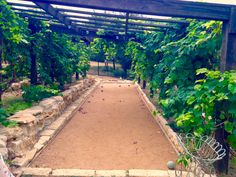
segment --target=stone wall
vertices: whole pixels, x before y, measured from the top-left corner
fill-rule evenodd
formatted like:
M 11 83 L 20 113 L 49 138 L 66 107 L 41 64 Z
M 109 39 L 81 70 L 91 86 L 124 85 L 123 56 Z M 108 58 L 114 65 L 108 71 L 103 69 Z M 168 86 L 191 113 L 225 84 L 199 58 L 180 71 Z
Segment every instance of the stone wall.
M 68 107 L 76 100 L 86 92 L 96 82 L 93 78 L 90 78 L 79 81 L 73 86 L 69 87 L 69 89 L 63 92 L 62 91 L 62 96 L 54 96 L 43 100 L 37 104 L 37 105 L 22 111 L 17 112 L 16 114 L 10 117 L 10 119 L 16 121 L 20 126 L 10 128 L 0 127 L 0 153 L 5 157 L 3 158 L 12 160 L 24 156 L 26 152 L 32 150 L 34 146 L 39 140 L 40 134 L 44 130 L 60 116 L 65 110 Z
M 178 141 L 177 136 L 177 135 L 168 124 L 167 120 L 162 117 L 161 114 L 159 114 L 157 109 L 156 108 L 146 95 L 141 88 L 139 84 L 135 84 L 137 85 L 137 89 L 140 96 L 145 103 L 151 113 L 155 112 L 154 111 L 158 114 L 153 116 L 155 120 L 158 124 L 168 139 L 172 146 L 175 150 L 178 155 L 179 152 L 183 152 L 183 150 Z
M 12 83 L 10 87 L 8 88 L 7 92 L 11 92 L 18 91 L 22 89 L 22 87 L 27 86 L 31 85 L 30 84 L 30 81 L 27 79 L 21 81 L 20 82 Z

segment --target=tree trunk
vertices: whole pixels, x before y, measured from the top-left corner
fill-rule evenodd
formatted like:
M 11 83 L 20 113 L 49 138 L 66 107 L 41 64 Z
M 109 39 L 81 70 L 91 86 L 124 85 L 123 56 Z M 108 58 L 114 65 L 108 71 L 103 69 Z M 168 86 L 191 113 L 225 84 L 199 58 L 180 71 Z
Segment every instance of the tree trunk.
M 113 59 L 113 70 L 116 70 L 115 59 Z
M 76 74 L 76 80 L 79 80 L 79 73 L 78 72 L 74 73 Z
M 2 58 L 3 54 L 2 56 L 3 50 L 3 41 L 2 34 L 0 34 L 0 83 L 4 82 L 3 81 L 2 72 L 2 62 L 3 60 Z M 3 91 L 3 89 L 1 85 L 0 87 L 0 106 L 1 106 Z
M 99 59 L 97 65 L 98 63 L 97 71 L 99 77 Z
M 218 161 L 216 161 L 215 165 L 214 163 L 217 172 L 220 173 L 226 173 L 226 174 L 228 173 L 229 157 L 229 146 L 225 141 L 225 140 L 227 137 L 227 133 L 224 129 L 224 126 L 222 126 L 218 128 L 215 132 L 215 137 L 216 141 L 220 143 L 223 147 L 225 150 L 226 148 L 226 155 L 222 160 Z
M 146 89 L 146 80 L 143 80 L 143 84 L 142 88 L 145 89 Z
M 141 78 L 139 76 L 138 78 L 138 84 L 142 83 L 141 82 Z
M 31 61 L 31 67 L 30 72 L 31 70 L 30 75 L 30 81 L 32 85 L 36 85 L 37 83 L 37 66 L 36 55 L 35 55 L 33 50 L 34 46 L 33 42 L 31 41 L 30 53 Z
M 154 96 L 154 92 L 152 86 L 150 89 L 150 97 L 153 98 Z
M 31 44 L 30 49 L 31 64 L 30 73 L 30 81 L 32 85 L 36 85 L 37 83 L 37 65 L 36 56 L 34 52 L 35 43 L 34 45 L 35 40 L 33 38 L 30 43 Z M 31 37 L 34 38 L 34 34 L 36 33 L 36 29 L 35 25 L 33 21 L 29 20 L 29 26 L 28 26 L 31 31 Z

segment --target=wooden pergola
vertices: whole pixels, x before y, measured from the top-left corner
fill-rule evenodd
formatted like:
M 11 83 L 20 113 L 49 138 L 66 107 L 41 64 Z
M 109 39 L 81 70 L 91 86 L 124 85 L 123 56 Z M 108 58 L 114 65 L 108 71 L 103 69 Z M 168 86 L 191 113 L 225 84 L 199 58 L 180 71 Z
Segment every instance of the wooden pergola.
M 236 6 L 232 5 L 211 3 L 185 1 L 183 0 L 20 0 L 12 2 L 8 0 L 8 4 L 12 6 L 12 9 L 22 17 L 29 17 L 49 21 L 53 30 L 82 36 L 101 37 L 107 37 L 117 39 L 126 38 L 132 36 L 136 33 L 142 33 L 145 31 L 158 31 L 175 30 L 176 26 L 180 25 L 180 27 L 189 25 L 185 18 L 212 20 L 223 21 L 223 35 L 220 70 L 223 72 L 227 70 L 236 69 Z M 107 32 L 106 35 L 98 35 L 98 31 L 102 29 Z M 169 18 L 162 18 L 159 16 L 166 17 L 175 17 L 180 20 Z M 21 3 L 23 2 L 32 2 L 30 3 Z M 224 162 L 220 164 L 224 166 Z
M 61 31 L 82 36 L 105 37 L 96 33 L 101 29 L 110 32 L 109 35 L 115 39 L 119 39 L 131 36 L 135 33 L 141 33 L 145 31 L 164 31 L 167 29 L 175 29 L 175 24 L 184 25 L 189 24 L 183 18 L 203 19 L 223 21 L 223 38 L 221 64 L 221 71 L 236 69 L 236 6 L 232 5 L 186 1 L 182 0 L 99 0 L 75 0 L 71 1 L 65 0 L 18 0 L 13 2 L 8 2 L 14 11 L 24 17 L 32 17 L 43 20 L 49 21 L 53 30 Z M 176 20 L 169 18 L 160 18 L 160 16 L 181 18 L 181 20 Z M 23 2 L 32 2 L 30 3 L 21 3 Z

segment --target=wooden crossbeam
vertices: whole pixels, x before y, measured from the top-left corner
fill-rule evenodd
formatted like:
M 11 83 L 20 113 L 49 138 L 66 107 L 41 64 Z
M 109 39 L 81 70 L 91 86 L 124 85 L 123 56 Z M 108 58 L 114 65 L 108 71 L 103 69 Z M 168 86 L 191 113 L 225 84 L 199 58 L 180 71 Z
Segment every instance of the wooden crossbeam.
M 231 6 L 227 5 L 213 3 L 199 2 L 194 2 L 178 0 L 132 0 L 118 0 L 120 1 L 112 0 L 75 0 L 71 1 L 65 0 L 31 0 L 34 2 L 41 2 L 51 4 L 65 5 L 66 6 L 80 7 L 96 9 L 124 12 L 155 15 L 168 16 L 176 17 L 193 18 L 202 19 L 223 20 L 229 20 L 230 16 Z
M 58 12 L 55 8 L 54 9 L 52 5 L 48 4 L 35 2 L 36 5 L 44 10 L 49 14 L 59 21 L 60 22 L 64 24 L 68 27 L 75 29 L 77 28 L 71 24 L 71 21 L 65 18 L 67 17 L 62 13 Z
M 114 30 L 119 30 L 121 32 L 125 32 L 125 30 L 126 26 L 122 26 L 112 25 L 99 23 L 86 21 L 79 21 L 81 20 L 73 21 L 72 19 L 72 23 L 74 23 L 77 25 L 95 25 L 95 26 L 103 29 Z M 160 29 L 166 29 L 164 28 L 160 28 L 146 27 L 130 26 L 129 25 L 129 30 L 127 30 L 127 32 L 132 29 L 135 30 L 140 30 L 145 31 L 143 30 L 152 31 L 163 31 Z M 75 23 L 77 22 L 78 22 L 80 23 Z
M 126 21 L 110 20 L 111 19 L 102 18 L 98 18 L 90 17 L 82 16 L 72 15 L 74 16 L 70 16 L 66 18 L 74 18 L 70 20 L 73 21 L 82 21 L 79 19 L 85 19 L 95 21 L 104 22 L 108 22 L 117 24 L 117 26 L 121 25 L 123 25 L 121 24 L 126 25 L 127 21 L 130 18 L 126 18 Z M 129 22 L 130 26 L 134 25 L 139 26 L 155 27 L 162 28 L 173 28 L 172 26 L 160 24 L 147 23 L 145 22 L 146 23 L 136 22 Z
M 230 20 L 223 23 L 223 39 L 222 43 L 221 62 L 221 66 L 220 68 L 222 72 L 229 70 L 236 69 L 236 8 L 232 8 Z
M 71 19 L 71 22 L 76 22 L 88 24 L 92 24 L 102 26 L 112 27 L 124 29 L 126 27 L 121 25 L 117 24 L 119 25 L 109 23 L 99 22 L 85 21 L 84 21 L 77 19 Z
M 147 28 L 143 27 L 129 26 L 129 32 L 130 30 L 134 30 L 147 31 L 166 31 L 166 29 L 162 28 Z
M 19 12 L 14 12 L 17 14 L 23 17 L 31 17 L 29 16 L 36 17 L 41 17 L 46 18 L 50 20 L 54 19 L 53 18 L 52 16 L 45 14 L 34 14 L 30 13 L 32 14 L 26 12 L 22 12 L 18 11 Z
M 22 7 L 34 8 L 38 8 L 38 6 L 33 4 L 25 4 L 13 2 L 7 2 L 8 5 Z
M 125 15 L 119 15 L 117 14 L 113 15 L 115 14 L 104 13 L 94 12 L 88 11 L 76 10 L 72 9 L 56 8 L 58 11 L 63 12 L 67 12 L 71 13 L 82 14 L 96 16 L 104 17 L 109 18 L 117 18 L 124 19 L 126 18 Z M 66 15 L 69 16 L 71 15 Z
M 48 14 L 46 12 L 41 10 L 42 9 L 29 10 L 31 9 L 21 9 L 13 7 L 11 7 L 11 9 L 16 11 L 19 12 L 33 13 L 36 14 L 46 14 L 44 15 Z
M 117 19 L 121 20 L 125 20 L 126 18 L 126 16 L 124 15 L 118 15 L 103 13 L 93 12 L 85 11 L 70 9 L 64 9 L 58 8 L 57 7 L 58 11 L 65 12 L 80 14 L 89 15 L 93 16 L 93 18 L 103 19 L 105 19 L 101 17 L 109 18 L 113 18 L 111 20 Z M 140 17 L 136 15 L 138 14 L 130 14 L 129 17 L 129 19 L 138 20 L 148 21 L 157 22 L 177 23 L 184 24 L 188 24 L 190 23 L 184 20 L 178 20 L 170 19 L 158 18 Z M 65 14 L 69 17 L 76 17 L 76 15 Z
M 158 18 L 142 17 L 137 16 L 137 13 L 134 17 L 134 15 L 130 15 L 129 18 L 129 19 L 138 20 L 144 21 L 155 22 L 162 22 L 171 23 L 184 24 L 188 24 L 190 23 L 185 20 L 177 20 L 169 18 L 162 18 L 158 17 Z
M 69 14 L 65 15 L 67 16 L 66 18 L 82 19 L 85 19 L 93 21 L 107 22 L 119 24 L 123 24 L 125 22 L 120 20 L 121 19 L 112 19 L 104 18 L 92 17 L 88 16 L 74 15 L 67 15 Z
M 162 28 L 174 28 L 172 26 L 160 24 L 146 23 L 133 22 L 129 22 L 129 25 L 132 26 L 132 25 L 139 26 L 153 27 Z
M 102 29 L 112 31 L 119 32 L 123 32 L 125 31 L 118 28 L 103 26 L 99 25 L 85 24 L 74 24 L 78 27 L 84 27 L 89 28 Z

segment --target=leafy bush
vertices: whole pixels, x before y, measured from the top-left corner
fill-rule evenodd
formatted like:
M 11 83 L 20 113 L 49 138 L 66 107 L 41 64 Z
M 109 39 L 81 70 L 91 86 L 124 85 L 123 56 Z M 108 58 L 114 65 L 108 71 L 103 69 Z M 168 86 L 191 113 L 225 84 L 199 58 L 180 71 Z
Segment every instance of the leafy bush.
M 229 134 L 227 139 L 230 145 L 234 148 L 236 148 L 236 85 L 236 71 L 226 72 L 222 74 L 220 71 L 211 71 L 205 68 L 201 69 L 197 70 L 197 76 L 202 77 L 201 79 L 197 80 L 194 88 L 194 92 L 187 97 L 187 106 L 184 111 L 177 119 L 177 125 L 182 128 L 186 132 L 194 132 L 195 135 L 200 136 L 204 134 L 208 134 L 212 133 L 215 128 L 224 123 L 224 128 Z
M 4 126 L 15 126 L 18 124 L 14 121 L 10 121 L 6 119 L 10 116 L 9 115 L 6 111 L 5 109 L 1 108 L 0 109 L 0 124 L 2 124 Z
M 4 109 L 2 108 L 0 108 L 0 123 L 4 125 L 7 121 L 6 119 L 8 116 L 8 115 Z
M 22 97 L 23 97 L 25 101 L 30 102 L 37 102 L 45 98 L 46 98 L 57 95 L 59 94 L 59 90 L 57 90 L 45 87 L 46 86 L 39 85 L 37 86 L 31 86 L 23 87 L 23 93 Z
M 126 78 L 126 74 L 127 75 L 123 70 L 117 70 L 119 69 L 113 71 L 114 78 L 115 77 L 119 77 Z
M 26 109 L 32 106 L 32 103 L 27 102 L 23 100 L 14 100 L 9 103 L 7 104 L 9 105 L 4 106 L 7 113 L 7 114 L 12 115 L 19 111 Z

